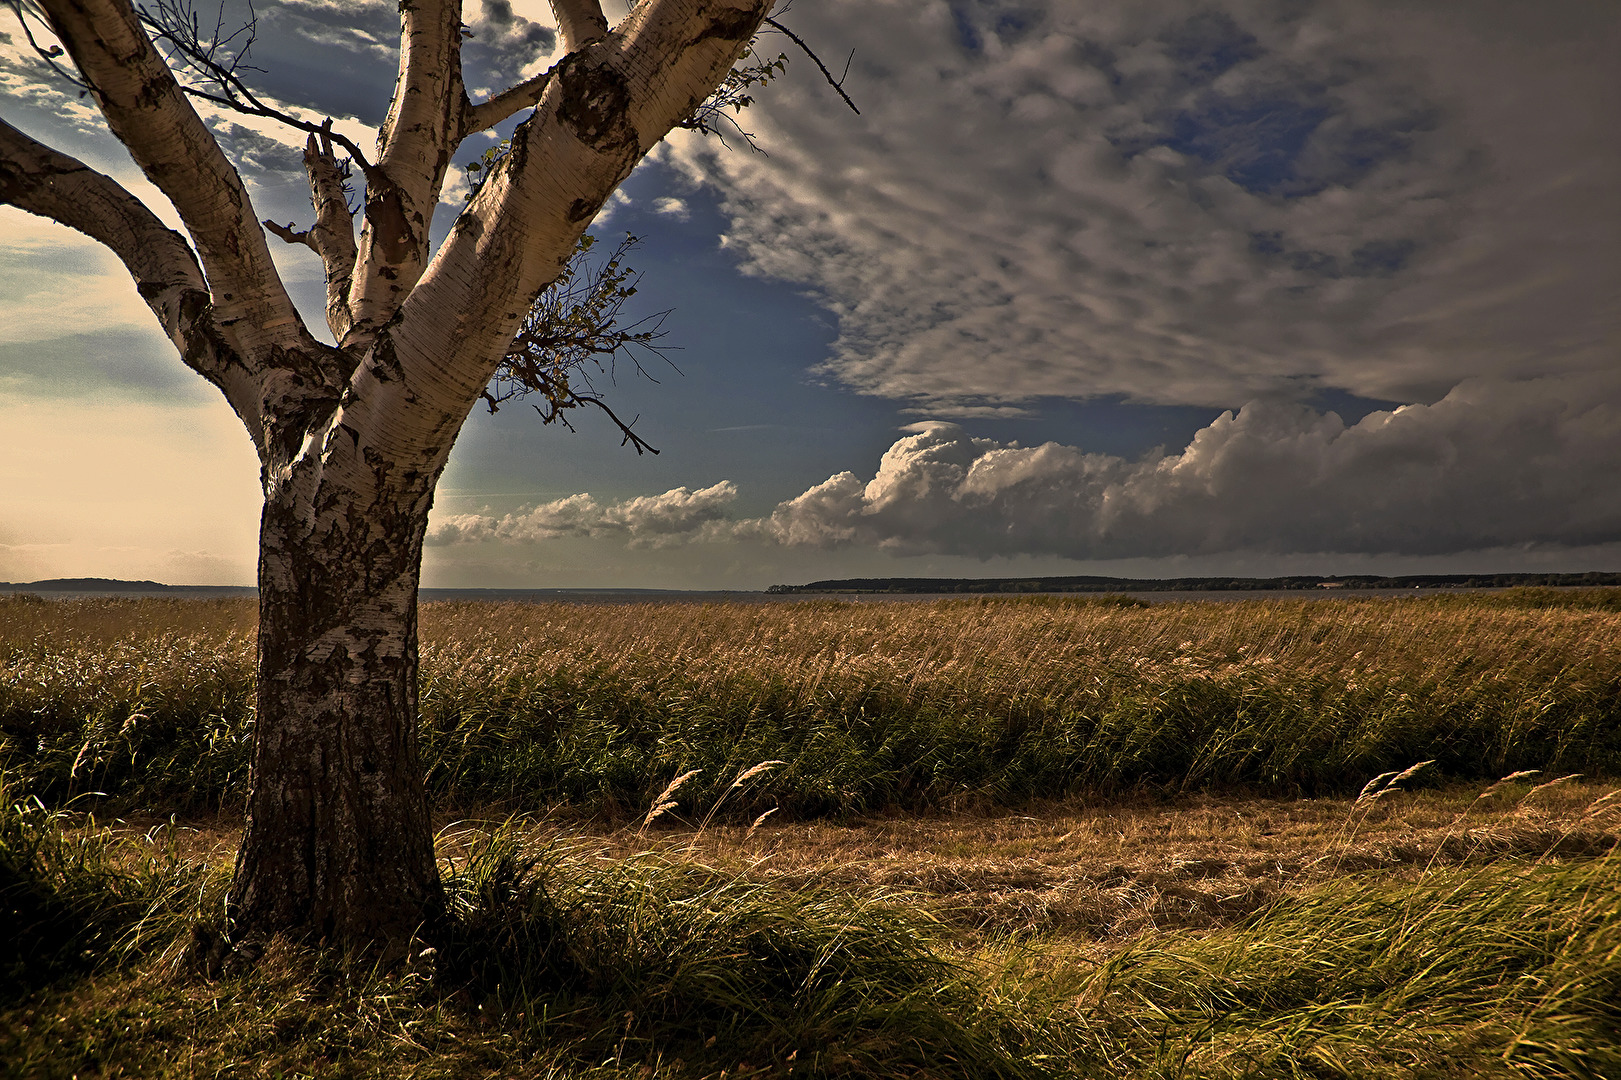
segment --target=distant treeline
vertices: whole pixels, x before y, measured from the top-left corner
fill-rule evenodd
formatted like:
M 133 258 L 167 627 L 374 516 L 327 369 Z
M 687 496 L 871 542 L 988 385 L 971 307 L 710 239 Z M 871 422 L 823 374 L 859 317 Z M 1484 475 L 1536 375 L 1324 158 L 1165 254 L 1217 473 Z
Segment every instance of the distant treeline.
M 34 591 L 51 591 L 158 592 L 175 590 L 174 586 L 147 580 L 133 581 L 99 578 L 62 578 L 23 583 L 0 582 L 0 590 L 13 591 L 27 590 Z
M 1361 589 L 1559 587 L 1621 586 L 1621 573 L 1590 572 L 1553 574 L 1526 573 L 1380 576 L 1366 575 L 1321 576 L 1299 575 L 1267 578 L 1199 577 L 1144 579 L 1092 576 L 974 579 L 950 578 L 868 578 L 825 580 L 802 585 L 771 585 L 769 593 L 949 594 L 954 593 L 1012 593 L 1230 591 L 1314 590 L 1324 588 Z

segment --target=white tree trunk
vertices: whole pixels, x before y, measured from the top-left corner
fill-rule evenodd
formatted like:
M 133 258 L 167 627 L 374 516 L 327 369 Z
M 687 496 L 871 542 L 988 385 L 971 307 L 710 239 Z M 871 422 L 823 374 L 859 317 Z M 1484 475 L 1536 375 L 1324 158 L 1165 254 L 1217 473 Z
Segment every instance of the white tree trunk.
M 404 938 L 443 908 L 432 845 L 431 821 L 417 746 L 417 593 L 422 543 L 433 486 L 431 477 L 419 475 L 399 480 L 385 476 L 363 493 L 325 485 L 310 490 L 288 485 L 265 505 L 260 538 L 257 719 L 248 821 L 228 902 L 233 922 L 257 933 L 307 929 L 322 937 L 358 941 Z
M 0 122 L 0 199 L 88 232 L 120 255 L 185 362 L 221 388 L 259 448 L 265 501 L 261 530 L 258 701 L 249 818 L 229 898 L 237 935 L 291 931 L 361 943 L 408 934 L 443 905 L 417 741 L 417 596 L 422 543 L 433 492 L 459 430 L 502 359 L 531 304 L 567 263 L 582 232 L 641 157 L 717 87 L 770 9 L 772 0 L 644 0 L 611 32 L 597 0 L 556 0 L 567 52 L 552 70 L 475 106 L 466 97 L 460 70 L 461 6 L 456 0 L 415 0 L 403 5 L 399 79 L 374 163 L 357 157 L 368 191 L 357 245 L 329 130 L 312 133 L 305 155 L 317 220 L 306 233 L 275 225 L 283 239 L 306 244 L 322 257 L 328 281 L 328 321 L 339 347 L 324 346 L 307 331 L 275 272 L 247 190 L 151 44 L 128 0 L 41 0 L 52 28 L 89 84 L 113 132 L 181 214 L 194 249 L 109 178 Z M 429 259 L 428 230 L 451 157 L 461 140 L 532 104 L 536 109 L 438 252 Z

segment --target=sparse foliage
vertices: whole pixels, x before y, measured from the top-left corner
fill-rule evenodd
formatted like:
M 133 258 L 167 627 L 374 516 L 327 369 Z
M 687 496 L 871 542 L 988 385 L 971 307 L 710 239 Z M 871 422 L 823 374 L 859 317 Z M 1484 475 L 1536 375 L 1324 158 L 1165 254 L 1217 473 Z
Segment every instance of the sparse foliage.
M 741 62 L 729 72 L 719 88 L 689 116 L 676 126 L 708 135 L 714 135 L 724 142 L 727 129 L 742 137 L 749 146 L 756 149 L 752 134 L 738 125 L 737 116 L 754 102 L 753 89 L 764 86 L 786 72 L 788 61 L 787 53 L 779 53 L 777 57 L 768 59 L 760 55 L 755 49 L 756 39 Z
M 633 350 L 641 350 L 650 356 L 662 357 L 669 347 L 656 344 L 665 335 L 662 326 L 668 312 L 658 313 L 621 325 L 623 307 L 637 292 L 638 274 L 624 261 L 640 240 L 629 233 L 603 261 L 595 263 L 590 256 L 597 242 L 592 234 L 583 235 L 569 264 L 529 310 L 510 349 L 482 396 L 491 414 L 508 401 L 542 397 L 545 405 L 531 403 L 544 423 L 560 422 L 572 431 L 566 412 L 588 404 L 600 410 L 621 430 L 623 444 L 659 453 L 633 430 L 634 420 L 623 422 L 597 391 L 591 379 L 592 369 L 612 379 L 615 359 L 623 357 L 642 375 L 647 375 Z

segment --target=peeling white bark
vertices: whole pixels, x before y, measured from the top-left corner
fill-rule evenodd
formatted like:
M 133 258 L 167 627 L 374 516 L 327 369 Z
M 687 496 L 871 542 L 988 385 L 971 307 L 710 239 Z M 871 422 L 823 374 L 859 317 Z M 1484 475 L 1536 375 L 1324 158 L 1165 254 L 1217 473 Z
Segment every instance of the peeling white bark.
M 550 5 L 557 20 L 560 33 L 562 50 L 565 54 L 576 51 L 603 39 L 608 34 L 608 24 L 598 0 L 550 0 Z

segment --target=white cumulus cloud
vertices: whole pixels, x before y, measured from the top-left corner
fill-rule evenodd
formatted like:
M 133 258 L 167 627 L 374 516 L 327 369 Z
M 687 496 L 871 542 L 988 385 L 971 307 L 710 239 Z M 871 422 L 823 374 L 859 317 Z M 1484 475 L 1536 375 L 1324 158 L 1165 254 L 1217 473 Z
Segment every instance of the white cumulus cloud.
M 1614 376 L 1526 381 L 1469 380 L 1438 402 L 1373 413 L 1349 427 L 1338 415 L 1278 401 L 1254 401 L 1204 427 L 1180 453 L 1131 460 L 1050 442 L 1032 448 L 975 437 L 947 421 L 916 424 L 885 453 L 870 481 L 845 471 L 781 505 L 768 517 L 738 524 L 735 530 L 786 545 L 877 546 L 899 554 L 1038 555 L 1101 559 L 1238 552 L 1422 555 L 1530 545 L 1583 546 L 1621 540 L 1621 417 Z
M 637 497 L 604 505 L 588 494 L 578 494 L 497 517 L 477 514 L 434 516 L 426 540 L 431 546 L 494 540 L 525 543 L 570 536 L 620 539 L 635 547 L 659 547 L 692 539 L 707 526 L 724 518 L 726 509 L 737 496 L 737 486 L 726 480 L 702 489 L 675 488 L 658 495 Z

